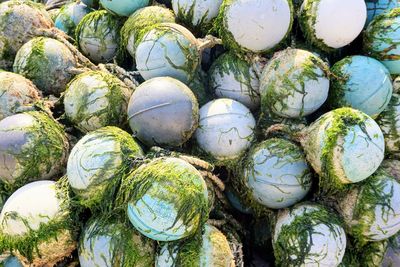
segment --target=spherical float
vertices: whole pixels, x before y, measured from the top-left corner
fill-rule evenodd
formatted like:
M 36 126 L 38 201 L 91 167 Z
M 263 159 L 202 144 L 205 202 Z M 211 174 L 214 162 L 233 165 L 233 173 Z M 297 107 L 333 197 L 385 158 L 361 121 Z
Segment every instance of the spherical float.
M 100 10 L 88 14 L 81 20 L 76 29 L 76 40 L 82 53 L 95 63 L 106 63 L 111 61 L 116 56 L 118 48 L 120 35 L 119 32 L 122 25 L 116 17 L 104 10 Z
M 152 241 L 142 236 L 138 233 L 130 226 L 116 220 L 109 222 L 108 221 L 104 222 L 99 219 L 91 219 L 88 223 L 83 232 L 78 250 L 80 266 L 84 267 L 101 266 L 114 266 L 116 267 L 131 266 L 143 267 L 154 266 L 155 253 L 154 244 Z
M 302 30 L 307 40 L 320 49 L 329 52 L 335 49 L 341 48 L 351 43 L 362 31 L 366 21 L 367 15 L 367 9 L 364 0 L 339 0 L 335 1 L 327 0 L 304 0 L 300 11 L 300 15 L 299 19 Z
M 148 30 L 152 28 L 156 25 L 160 23 L 175 23 L 175 17 L 173 13 L 170 9 L 159 6 L 150 6 L 138 10 L 129 17 L 124 24 L 121 30 L 121 44 L 129 53 L 134 59 L 135 55 L 136 47 L 138 40 L 142 39 L 143 35 L 147 33 Z
M 55 25 L 55 27 L 63 31 L 69 35 L 74 37 L 76 27 L 83 18 L 86 15 L 92 11 L 92 9 L 81 3 L 71 2 L 73 3 L 66 4 L 61 8 L 56 17 L 54 21 Z
M 45 181 L 36 181 L 28 184 L 20 188 L 12 194 L 6 202 L 1 212 L 0 216 L 2 239 L 2 247 L 8 250 L 12 250 L 25 266 L 33 265 L 34 266 L 52 266 L 67 257 L 75 250 L 77 245 L 75 239 L 76 221 L 73 221 L 73 212 L 70 208 L 70 201 L 68 190 L 63 186 L 61 182 Z
M 254 137 L 255 120 L 249 109 L 239 102 L 229 99 L 221 99 L 212 101 L 203 106 L 200 110 L 199 126 L 195 133 L 195 137 L 198 144 L 201 149 L 208 154 L 219 161 L 230 161 L 239 158 L 249 148 Z
M 41 90 L 46 94 L 50 94 L 59 95 L 64 91 L 67 84 L 72 78 L 73 76 L 69 70 L 76 67 L 76 61 L 74 56 L 68 48 L 62 43 L 54 39 L 41 37 L 36 37 L 23 45 L 16 55 L 13 67 L 14 72 L 22 75 L 29 79 Z
M 10 116 L 0 121 L 0 180 L 10 185 L 10 195 L 12 188 L 16 189 L 31 181 L 48 179 L 59 173 L 62 169 L 67 158 L 68 150 L 68 144 L 66 135 L 61 125 L 44 113 L 36 111 L 32 111 Z
M 327 191 L 339 189 L 343 189 L 345 184 L 356 183 L 366 179 L 374 173 L 383 161 L 385 148 L 383 133 L 376 122 L 363 112 L 349 108 L 341 108 L 329 112 L 325 114 L 312 124 L 301 132 L 302 137 L 300 141 L 306 153 L 307 159 L 320 177 L 320 187 Z
M 231 206 L 235 209 L 242 213 L 247 214 L 252 214 L 252 209 L 243 203 L 243 202 L 239 197 L 237 193 L 231 188 L 227 188 L 225 191 L 225 195 L 227 198 Z
M 74 124 L 74 126 L 83 132 L 87 132 L 95 130 L 105 126 L 123 126 L 126 122 L 126 112 L 129 100 L 132 93 L 130 89 L 116 77 L 107 73 L 99 71 L 89 71 L 76 76 L 68 85 L 64 97 L 64 105 L 66 118 Z
M 300 147 L 289 141 L 282 139 L 273 138 L 265 141 L 254 147 L 249 153 L 244 170 L 243 181 L 249 193 L 249 198 L 254 201 L 268 208 L 279 209 L 288 207 L 300 201 L 310 190 L 312 182 L 312 174 L 305 157 L 304 153 Z
M 191 165 L 185 161 L 175 158 L 157 158 L 133 171 L 130 176 L 124 179 L 117 199 L 117 203 L 125 203 L 127 215 L 130 221 L 135 228 L 144 235 L 152 239 L 159 241 L 175 241 L 193 235 L 208 217 L 209 208 L 208 201 L 208 193 L 206 184 L 199 172 Z
M 49 29 L 53 27 L 53 23 L 49 15 L 44 8 L 44 6 L 30 1 L 11 0 L 13 1 L 6 1 L 0 4 L 0 36 L 2 36 L 2 45 L 3 55 L 0 68 L 8 68 L 12 67 L 15 55 L 22 45 L 29 41 L 32 38 L 39 35 L 39 31 Z
M 363 56 L 350 56 L 339 61 L 330 69 L 334 76 L 331 83 L 331 87 L 329 99 L 330 106 L 334 108 L 343 107 L 351 107 L 362 111 L 373 118 L 376 118 L 386 107 L 389 103 L 393 91 L 392 80 L 389 72 L 385 66 L 378 61 L 372 58 Z
M 389 243 L 385 252 L 381 266 L 384 267 L 400 266 L 400 235 L 398 234 L 391 238 L 391 239 Z
M 269 110 L 279 116 L 290 118 L 298 118 L 311 114 L 321 107 L 328 97 L 329 87 L 329 80 L 327 74 L 328 66 L 319 57 L 312 53 L 304 50 L 289 48 L 277 53 L 264 69 L 260 79 L 261 107 L 265 113 Z
M 339 211 L 343 217 L 349 233 L 361 244 L 371 241 L 382 241 L 396 234 L 400 229 L 400 183 L 383 169 L 379 169 L 376 173 L 363 183 L 355 187 L 342 198 L 339 202 Z
M 200 52 L 198 48 L 199 43 L 190 31 L 180 25 L 172 23 L 162 23 L 155 26 L 152 30 L 148 31 L 138 43 L 136 47 L 135 58 L 137 70 L 146 81 L 152 78 L 168 76 L 179 80 L 187 84 L 193 79 L 200 64 Z
M 337 215 L 319 204 L 300 204 L 289 210 L 283 210 L 279 211 L 273 233 L 273 246 L 276 263 L 281 266 L 306 266 L 310 265 L 331 266 L 338 266 L 342 261 L 345 251 L 347 245 L 345 232 Z
M 0 120 L 8 116 L 9 116 L 26 111 L 34 110 L 34 105 L 38 103 L 41 99 L 41 93 L 31 81 L 27 79 L 20 75 L 9 72 L 2 71 L 0 74 Z
M 69 183 L 72 189 L 79 198 L 80 204 L 91 209 L 100 206 L 108 205 L 107 201 L 114 196 L 117 187 L 123 176 L 127 175 L 131 170 L 130 165 L 133 160 L 138 157 L 143 157 L 143 151 L 131 136 L 126 132 L 116 127 L 111 126 L 98 129 L 89 133 L 79 140 L 72 150 L 69 157 L 67 167 L 67 175 Z
M 400 74 L 400 46 L 397 42 L 400 31 L 399 24 L 400 26 L 400 6 L 399 8 L 395 8 L 374 18 L 367 28 L 364 35 L 364 50 L 367 55 L 380 61 L 387 67 L 392 75 L 396 75 Z
M 243 104 L 251 110 L 257 110 L 260 104 L 259 82 L 254 69 L 247 61 L 241 59 L 233 54 L 228 52 L 220 56 L 212 65 L 209 71 L 209 87 L 213 89 L 217 97 L 222 98 L 229 98 L 237 101 Z
M 293 18 L 293 13 L 291 1 L 284 0 L 270 1 L 248 0 L 234 0 L 232 1 L 224 1 L 221 7 L 217 22 L 219 29 L 219 33 L 224 43 L 224 45 L 238 52 L 242 51 L 259 53 L 263 52 L 267 52 L 273 49 L 283 41 L 287 37 L 291 30 Z
M 198 126 L 199 107 L 195 96 L 187 86 L 178 80 L 168 77 L 161 77 L 151 79 L 137 87 L 130 100 L 128 108 L 128 117 L 130 126 L 136 137 L 148 146 L 158 145 L 179 146 L 186 142 L 192 135 Z

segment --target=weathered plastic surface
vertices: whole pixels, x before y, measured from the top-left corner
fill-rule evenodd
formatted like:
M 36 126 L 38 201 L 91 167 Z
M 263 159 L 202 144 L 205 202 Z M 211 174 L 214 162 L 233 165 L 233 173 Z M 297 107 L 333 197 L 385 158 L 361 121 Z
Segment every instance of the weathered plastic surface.
M 5 204 L 0 215 L 1 228 L 2 232 L 13 236 L 22 235 L 28 233 L 29 229 L 38 230 L 41 223 L 45 223 L 53 219 L 58 215 L 60 215 L 61 209 L 61 201 L 58 197 L 55 187 L 55 182 L 51 181 L 39 181 L 30 183 L 22 187 L 12 194 Z M 19 216 L 14 218 L 8 214 L 15 213 Z M 27 225 L 23 222 L 28 222 L 28 225 Z
M 308 51 L 299 49 L 290 49 L 290 48 L 275 54 L 273 59 L 266 65 L 260 78 L 261 107 L 263 112 L 267 113 L 270 109 L 275 114 L 282 117 L 291 118 L 297 118 L 306 116 L 311 114 L 323 105 L 328 97 L 329 85 L 329 80 L 326 73 L 324 63 L 320 58 Z
M 398 37 L 400 34 L 400 15 L 397 14 L 400 8 L 396 8 L 377 17 L 370 23 L 365 32 L 364 43 L 364 49 L 367 54 L 382 62 L 389 70 L 392 75 L 396 75 L 400 74 L 400 60 L 398 60 L 400 53 L 400 46 L 398 43 Z
M 189 201 L 188 196 L 194 192 L 189 192 L 183 195 L 174 194 L 174 192 L 166 191 L 167 187 L 171 187 L 171 183 L 176 183 L 176 186 L 179 186 L 180 177 L 176 177 L 176 181 L 169 180 L 167 177 L 159 182 L 153 183 L 150 189 L 139 199 L 128 203 L 127 214 L 130 221 L 136 229 L 144 235 L 154 240 L 161 241 L 173 241 L 182 239 L 191 235 L 198 229 L 199 225 L 200 215 L 202 207 L 197 207 L 194 202 L 191 209 L 195 209 L 199 214 L 198 220 L 192 220 L 191 224 L 186 225 L 179 216 L 178 211 L 185 202 Z M 201 175 L 193 166 L 182 160 L 174 158 L 168 158 L 164 160 L 166 164 L 173 164 L 176 171 L 180 171 L 185 170 L 185 173 L 196 176 L 196 179 L 192 179 L 191 183 L 202 186 L 204 192 L 196 192 L 202 194 L 203 199 L 208 199 L 208 194 L 207 187 Z M 144 165 L 136 171 L 144 170 L 148 167 Z M 165 194 L 157 195 L 163 187 Z
M 35 119 L 29 115 L 21 114 L 16 115 L 7 117 L 0 122 L 0 176 L 1 178 L 11 182 L 17 174 L 19 167 L 18 161 L 15 155 L 21 153 L 23 147 L 29 146 L 30 143 L 32 143 L 29 138 L 28 133 L 23 130 L 24 128 L 28 128 L 35 124 Z
M 308 193 L 311 188 L 312 180 L 312 175 L 304 155 L 301 148 L 290 142 L 283 139 L 270 139 L 256 147 L 249 156 L 249 163 L 245 169 L 246 183 L 252 193 L 253 198 L 259 203 L 269 208 L 276 209 L 286 208 L 300 201 Z
M 55 23 L 55 27 L 63 31 L 73 37 L 75 37 L 75 29 L 84 16 L 92 11 L 92 9 L 81 3 L 76 3 L 72 2 L 74 3 L 67 4 L 61 11 L 56 18 L 54 22 Z
M 305 16 L 306 18 L 303 25 L 303 31 L 310 36 L 312 41 L 320 48 L 325 50 L 341 48 L 351 43 L 362 31 L 367 17 L 367 9 L 364 0 L 337 0 L 333 1 L 327 0 L 304 0 L 301 10 L 301 16 Z M 308 6 L 312 6 L 312 8 L 303 8 Z
M 256 110 L 260 107 L 259 80 L 253 67 L 245 61 L 233 55 L 224 54 L 215 60 L 209 71 L 209 87 L 214 90 L 217 97 L 222 98 L 229 98 L 237 101 L 243 104 L 251 110 Z
M 196 73 L 197 68 L 200 64 L 200 53 L 198 49 L 198 42 L 191 32 L 185 28 L 177 24 L 169 23 L 162 23 L 145 34 L 137 46 L 135 54 L 136 65 L 137 69 L 144 79 L 148 80 L 152 78 L 168 76 L 179 80 L 187 84 L 189 83 Z
M 246 149 L 250 146 L 254 136 L 255 120 L 249 109 L 239 102 L 229 99 L 222 98 L 217 100 L 212 101 L 203 106 L 200 110 L 199 126 L 195 133 L 196 140 L 202 150 L 210 154 L 215 158 L 219 160 L 236 159 L 243 154 Z
M 78 40 L 79 46 L 83 54 L 93 61 L 95 63 L 106 63 L 111 61 L 117 54 L 119 38 L 119 33 L 120 29 L 119 25 L 118 18 L 104 10 L 102 11 L 96 11 L 84 16 L 97 16 L 89 21 L 81 21 L 79 25 L 83 25 L 78 27 L 76 33 Z
M 14 115 L 14 114 L 26 111 L 33 110 L 35 104 L 38 104 L 41 94 L 34 84 L 29 80 L 20 75 L 10 72 L 0 72 L 0 78 L 1 82 L 0 87 L 0 120 L 8 116 Z
M 351 106 L 351 107 L 362 111 L 373 118 L 376 118 L 388 105 L 392 95 L 393 90 L 392 81 L 388 69 L 381 63 L 373 58 L 362 56 L 353 56 L 340 61 L 335 64 L 337 67 L 341 77 L 337 77 L 339 79 L 344 76 L 343 81 L 335 81 L 336 86 L 332 86 L 333 94 L 339 95 L 336 97 L 331 99 L 332 104 L 337 107 L 339 107 L 341 103 L 345 103 L 344 106 Z
M 235 266 L 235 264 L 232 252 L 230 251 L 229 244 L 224 234 L 215 227 L 205 223 L 203 233 L 201 237 L 202 241 L 198 248 L 190 248 L 193 249 L 197 249 L 199 252 L 199 259 L 193 258 L 191 263 L 201 266 L 212 266 L 231 267 Z M 179 252 L 179 247 L 173 244 L 166 244 L 161 247 L 161 249 L 156 258 L 156 267 L 177 267 L 177 256 Z
M 268 1 L 250 0 L 235 0 L 230 2 L 226 8 L 223 20 L 223 24 L 224 30 L 233 37 L 233 41 L 243 48 L 253 52 L 260 52 L 272 49 L 282 41 L 287 35 L 292 23 L 293 15 L 290 5 L 287 0 Z
M 65 89 L 67 84 L 73 77 L 69 69 L 76 67 L 76 63 L 75 58 L 71 51 L 62 43 L 54 39 L 41 37 L 39 38 L 35 38 L 23 45 L 17 53 L 13 67 L 14 72 L 22 75 L 29 79 L 41 90 L 46 94 L 60 95 Z
M 222 3 L 222 0 L 172 0 L 172 7 L 174 11 L 177 16 L 182 16 L 181 18 L 191 22 L 192 26 L 200 25 L 211 22 L 219 13 L 219 9 Z
M 149 80 L 138 87 L 133 94 L 128 105 L 128 117 L 131 128 L 137 138 L 149 146 L 160 144 L 175 146 L 179 146 L 188 140 L 197 127 L 198 121 L 198 104 L 194 95 L 186 85 L 175 79 L 167 77 L 161 77 Z

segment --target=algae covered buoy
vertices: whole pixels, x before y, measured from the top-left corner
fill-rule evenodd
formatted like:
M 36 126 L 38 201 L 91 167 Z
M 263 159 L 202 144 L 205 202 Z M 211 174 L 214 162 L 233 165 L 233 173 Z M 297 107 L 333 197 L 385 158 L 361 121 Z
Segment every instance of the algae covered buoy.
M 228 241 L 225 235 L 215 227 L 205 223 L 202 233 L 198 233 L 195 237 L 190 238 L 180 243 L 176 242 L 170 242 L 162 246 L 156 258 L 156 267 L 161 267 L 168 266 L 172 267 L 177 266 L 189 266 L 193 265 L 204 266 L 212 266 L 231 267 L 235 266 L 235 260 Z
M 10 116 L 0 121 L 0 159 L 0 179 L 5 183 L 10 185 L 9 193 L 12 193 L 12 188 L 17 189 L 22 186 L 31 181 L 48 179 L 61 172 L 67 158 L 69 144 L 63 128 L 60 124 L 43 112 L 34 111 L 27 112 Z
M 159 241 L 170 241 L 179 240 L 194 234 L 207 218 L 209 210 L 208 195 L 207 186 L 200 173 L 191 165 L 185 161 L 177 158 L 157 158 L 142 166 L 131 173 L 131 175 L 123 179 L 121 189 L 117 198 L 117 204 L 121 205 L 126 208 L 126 213 L 130 221 L 135 228 L 144 235 L 152 239 Z
M 56 183 L 52 181 L 39 181 L 30 183 L 20 188 L 12 194 L 5 204 L 0 215 L 2 240 L 0 242 L 1 248 L 13 251 L 19 259 L 23 262 L 25 266 L 31 264 L 39 266 L 55 264 L 71 254 L 77 247 L 76 239 L 77 225 L 79 222 L 73 219 L 75 215 L 71 205 L 71 201 L 68 189 L 65 185 L 65 178 Z
M 323 105 L 327 98 L 329 90 L 328 67 L 326 63 L 313 53 L 303 50 L 290 48 L 274 54 L 275 55 L 264 68 L 260 81 L 261 107 L 262 111 L 266 112 L 269 110 L 279 116 L 290 118 L 297 118 L 309 115 L 314 112 Z
M 116 127 L 109 126 L 91 132 L 84 136 L 73 148 L 70 154 L 67 165 L 67 175 L 70 186 L 79 198 L 79 203 L 84 206 L 93 209 L 100 206 L 108 206 L 107 201 L 111 201 L 122 178 L 131 171 L 130 165 L 136 158 L 143 157 L 143 151 L 131 136 L 126 132 Z
M 282 210 L 278 213 L 276 223 L 274 227 L 272 241 L 277 264 L 287 266 L 295 266 L 316 264 L 326 266 L 339 266 L 345 253 L 347 243 L 345 232 L 339 218 L 335 213 L 320 205 L 316 204 L 307 203 L 305 204 L 300 204 L 289 210 Z
M 250 146 L 254 138 L 255 120 L 250 110 L 240 103 L 230 99 L 221 98 L 210 102 L 205 105 L 200 109 L 199 126 L 195 133 L 196 140 L 200 148 L 206 153 L 221 163 L 240 158 Z
M 75 77 L 67 86 L 64 97 L 64 103 L 65 115 L 68 120 L 74 124 L 74 126 L 83 132 L 89 132 L 107 126 L 123 126 L 126 122 L 126 112 L 129 100 L 132 93 L 131 89 L 129 88 L 115 76 L 101 71 L 87 71 Z
M 309 192 L 312 182 L 312 176 L 311 171 L 306 161 L 304 153 L 300 147 L 291 142 L 284 139 L 273 138 L 260 143 L 251 150 L 245 164 L 242 184 L 246 185 L 237 190 L 248 190 L 248 198 L 251 198 L 250 202 L 256 202 L 268 208 L 277 209 L 288 207 L 300 201 Z
M 155 255 L 155 246 L 152 240 L 145 238 L 135 231 L 133 227 L 115 219 L 106 222 L 92 218 L 87 224 L 83 231 L 78 250 L 79 258 L 79 262 L 82 267 L 103 266 L 112 266 L 119 267 L 130 266 L 145 267 L 154 265 Z

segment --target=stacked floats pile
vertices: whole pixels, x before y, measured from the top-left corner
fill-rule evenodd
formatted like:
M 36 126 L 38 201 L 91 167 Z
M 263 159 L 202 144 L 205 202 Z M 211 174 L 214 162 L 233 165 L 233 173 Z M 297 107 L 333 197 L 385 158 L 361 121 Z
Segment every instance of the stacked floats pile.
M 5 266 L 65 266 L 79 263 L 82 267 L 97 266 L 258 266 L 273 264 L 280 266 L 395 266 L 400 263 L 400 92 L 395 79 L 400 73 L 400 54 L 399 41 L 400 6 L 395 0 L 315 0 L 293 1 L 224 0 L 202 1 L 175 0 L 169 1 L 127 0 L 57 1 L 33 1 L 11 0 L 0 3 L 0 201 L 0 252 Z

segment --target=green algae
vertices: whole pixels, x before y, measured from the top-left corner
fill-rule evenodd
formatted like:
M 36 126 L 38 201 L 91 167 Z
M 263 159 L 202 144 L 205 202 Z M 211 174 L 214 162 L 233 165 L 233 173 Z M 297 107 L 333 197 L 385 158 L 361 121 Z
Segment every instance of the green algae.
M 98 10 L 90 13 L 83 17 L 83 18 L 76 27 L 75 34 L 75 39 L 78 46 L 82 50 L 81 44 L 84 39 L 91 39 L 92 42 L 96 41 L 99 49 L 98 54 L 104 54 L 107 50 L 109 46 L 107 42 L 107 36 L 111 36 L 109 40 L 119 45 L 120 35 L 120 30 L 124 22 L 119 18 L 109 13 L 105 10 Z
M 386 149 L 386 154 L 390 157 L 396 158 L 400 156 L 400 95 L 396 94 L 393 94 L 392 98 L 388 106 L 380 115 L 377 120 L 378 125 L 380 126 L 383 133 L 385 139 Z
M 356 196 L 357 198 L 355 204 L 353 213 L 351 218 L 348 219 L 358 222 L 356 224 L 346 225 L 347 231 L 349 233 L 355 238 L 357 247 L 363 246 L 371 241 L 366 234 L 376 219 L 375 216 L 375 210 L 377 205 L 381 206 L 382 218 L 385 223 L 394 211 L 391 202 L 394 196 L 393 193 L 393 188 L 386 193 L 386 188 L 388 181 L 395 179 L 382 169 L 377 169 L 379 170 L 364 182 L 353 189 L 357 192 Z
M 352 106 L 345 99 L 346 84 L 349 78 L 349 74 L 345 73 L 345 67 L 351 65 L 353 57 L 349 56 L 341 60 L 335 64 L 331 69 L 332 74 L 333 78 L 332 78 L 328 101 L 330 106 L 334 108 L 348 106 Z
M 182 225 L 195 227 L 190 231 L 196 231 L 199 226 L 203 225 L 208 218 L 209 205 L 207 197 L 204 196 L 205 188 L 202 182 L 205 182 L 198 173 L 192 171 L 186 167 L 178 164 L 177 162 L 167 162 L 168 158 L 159 158 L 153 160 L 149 163 L 141 166 L 135 170 L 127 177 L 123 178 L 119 192 L 116 199 L 116 206 L 122 207 L 126 211 L 130 202 L 133 206 L 147 194 L 149 194 L 160 201 L 168 203 L 175 207 L 177 215 L 173 224 L 170 228 L 174 227 L 178 221 L 182 221 Z
M 128 45 L 129 39 L 133 36 L 135 43 L 134 45 L 136 46 L 147 32 L 160 23 L 166 23 L 164 22 L 175 23 L 175 17 L 171 10 L 161 7 L 152 6 L 140 9 L 131 15 L 126 21 L 121 29 L 120 35 L 121 37 L 120 46 L 121 44 L 121 50 L 125 50 Z
M 317 207 L 317 210 L 310 210 L 303 214 L 296 216 L 294 220 L 290 224 L 282 226 L 280 233 L 273 239 L 277 240 L 273 242 L 274 252 L 277 266 L 299 266 L 304 265 L 305 260 L 314 254 L 310 253 L 312 246 L 314 246 L 313 240 L 311 239 L 313 234 L 324 234 L 315 231 L 314 227 L 320 224 L 326 225 L 329 229 L 334 238 L 338 238 L 342 234 L 338 231 L 343 224 L 340 218 L 335 213 L 320 205 L 312 205 L 313 207 Z M 322 256 L 318 254 L 316 257 L 320 258 Z
M 326 114 L 321 117 L 309 127 L 302 131 L 304 138 L 301 142 L 306 152 L 307 158 L 315 169 L 315 161 L 319 161 L 321 166 L 320 170 L 316 170 L 320 176 L 319 185 L 322 194 L 332 194 L 346 189 L 345 181 L 347 181 L 347 177 L 342 177 L 334 170 L 334 152 L 340 145 L 339 140 L 347 135 L 352 126 L 358 126 L 366 133 L 366 127 L 365 122 L 368 117 L 364 114 L 350 108 L 340 108 Z M 325 124 L 324 145 L 321 149 L 316 142 L 320 129 Z M 321 154 L 321 158 L 319 159 L 314 158 L 317 154 Z M 322 153 L 318 153 L 319 150 Z
M 85 144 L 90 144 L 91 141 L 100 139 L 105 141 L 110 140 L 118 143 L 120 150 L 119 152 L 114 152 L 117 156 L 121 156 L 121 164 L 115 169 L 111 169 L 115 173 L 110 177 L 108 177 L 109 168 L 115 168 L 113 162 L 105 162 L 103 166 L 90 178 L 90 183 L 87 189 L 71 189 L 76 193 L 81 205 L 90 209 L 94 212 L 99 211 L 104 212 L 109 211 L 113 208 L 112 205 L 122 178 L 132 171 L 132 164 L 135 160 L 144 156 L 141 148 L 128 133 L 116 127 L 109 126 L 99 129 L 90 133 L 90 138 L 85 143 L 79 144 L 84 149 Z M 102 155 L 96 153 L 96 157 Z M 91 160 L 89 157 L 83 160 Z
M 105 236 L 110 238 L 109 245 L 110 249 L 111 259 L 104 259 L 104 262 L 111 262 L 111 266 L 118 267 L 130 266 L 143 267 L 154 266 L 155 254 L 155 246 L 154 242 L 138 233 L 121 214 L 115 214 L 111 217 L 101 215 L 98 217 L 94 217 L 87 223 L 87 227 L 80 240 L 79 246 L 83 250 L 85 241 L 89 240 L 89 249 L 91 253 L 95 253 L 94 246 L 97 237 Z
M 379 15 L 374 18 L 365 31 L 363 43 L 364 48 L 364 52 L 369 56 L 381 61 L 390 60 L 400 60 L 400 54 L 396 53 L 396 51 L 399 45 L 398 41 L 384 35 L 396 31 L 398 27 L 398 23 L 396 23 L 400 16 L 400 8 L 394 8 L 394 9 Z M 381 49 L 379 44 L 376 44 L 376 42 L 383 43 L 387 45 L 388 47 L 384 49 Z
M 196 1 L 193 1 L 188 10 L 184 8 L 179 7 L 179 3 L 178 6 L 178 11 L 176 14 L 177 22 L 189 28 L 196 35 L 204 35 L 208 33 L 212 29 L 213 25 L 213 21 L 212 19 L 210 20 L 207 18 L 209 14 L 209 10 L 206 11 L 197 23 L 194 23 L 194 17 L 195 13 Z
M 77 129 L 83 132 L 94 130 L 93 127 L 118 126 L 123 127 L 127 123 L 126 116 L 126 110 L 132 91 L 116 77 L 110 74 L 100 71 L 89 71 L 76 76 L 68 85 L 64 97 L 64 105 L 75 103 L 79 105 L 76 114 L 66 114 L 67 119 L 71 121 Z M 108 102 L 107 108 L 103 108 L 91 113 L 86 109 L 91 102 L 90 98 L 97 90 L 104 89 L 104 86 L 98 87 L 91 87 L 81 81 L 87 76 L 91 76 L 94 78 L 107 84 L 107 92 L 104 97 Z M 98 125 L 91 125 L 90 120 L 94 121 L 93 118 L 98 118 Z M 80 94 L 84 92 L 83 96 L 77 100 L 75 94 Z
M 11 151 L 5 151 L 16 158 L 19 166 L 18 175 L 14 177 L 12 181 L 10 181 L 5 177 L 0 177 L 2 181 L 0 185 L 0 191 L 8 196 L 17 189 L 29 182 L 37 180 L 42 180 L 44 176 L 52 171 L 56 170 L 60 171 L 66 160 L 69 145 L 66 135 L 62 126 L 52 118 L 45 113 L 40 111 L 30 111 L 25 113 L 23 113 L 35 118 L 35 123 L 30 127 L 24 127 L 20 129 L 27 134 L 27 140 L 29 140 L 29 146 L 24 146 L 20 152 L 16 154 Z
M 302 105 L 299 112 L 299 117 L 303 117 L 306 115 L 304 110 L 305 102 L 305 97 L 309 94 L 306 90 L 306 83 L 312 81 L 317 81 L 322 78 L 328 78 L 329 68 L 323 60 L 311 53 L 300 63 L 290 63 L 295 60 L 295 58 L 298 50 L 290 48 L 281 52 L 277 53 L 264 69 L 261 80 L 261 106 L 263 112 L 281 113 L 285 113 L 289 108 L 287 101 L 289 96 L 293 97 L 297 94 L 302 97 Z M 289 63 L 290 68 L 282 74 L 278 73 L 281 68 L 287 67 L 288 63 Z
M 14 72 L 22 75 L 29 79 L 40 89 L 47 94 L 59 95 L 65 88 L 65 86 L 72 77 L 68 70 L 77 64 L 73 55 L 65 45 L 58 41 L 50 38 L 42 37 L 36 37 L 23 46 L 18 52 L 13 66 Z M 52 46 L 49 53 L 46 49 L 46 47 Z
M 209 70 L 210 84 L 216 84 L 215 77 L 212 75 L 215 73 L 222 77 L 227 76 L 233 74 L 236 81 L 240 83 L 241 87 L 243 86 L 248 88 L 248 94 L 252 101 L 256 101 L 260 97 L 260 93 L 254 88 L 253 81 L 255 74 L 255 72 L 250 64 L 245 60 L 238 57 L 231 52 L 227 52 L 222 55 L 216 59 Z M 214 93 L 217 88 L 211 88 Z
M 318 6 L 321 0 L 305 0 L 302 5 L 301 9 L 299 13 L 299 23 L 305 38 L 311 44 L 315 46 L 323 51 L 330 53 L 334 52 L 336 49 L 330 47 L 324 43 L 324 41 L 316 36 L 315 25 L 317 21 L 317 16 Z

